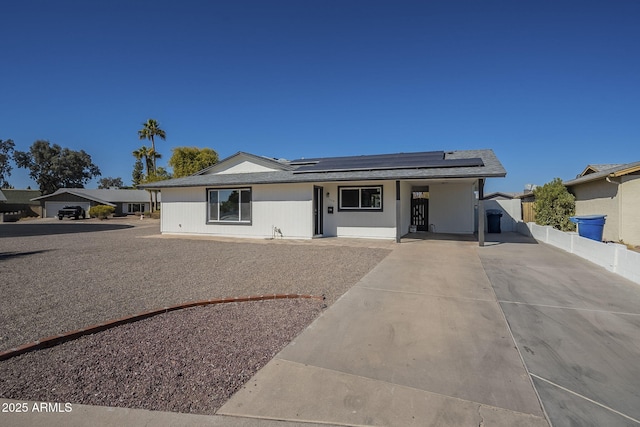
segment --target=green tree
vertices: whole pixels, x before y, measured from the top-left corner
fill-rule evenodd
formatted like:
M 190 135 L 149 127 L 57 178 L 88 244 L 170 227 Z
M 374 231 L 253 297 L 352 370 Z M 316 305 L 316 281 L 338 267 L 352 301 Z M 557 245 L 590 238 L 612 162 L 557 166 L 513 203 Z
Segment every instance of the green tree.
M 148 183 L 171 179 L 172 177 L 170 173 L 166 169 L 162 167 L 158 167 L 156 171 L 145 177 L 144 183 Z M 151 213 L 158 209 L 158 190 L 149 190 L 150 195 Z
M 141 180 L 144 180 L 155 173 L 155 169 L 154 165 L 155 159 L 163 157 L 153 149 L 143 146 L 138 149 L 133 151 L 132 154 L 137 160 L 143 161 L 146 166 L 146 173 L 144 176 L 146 177 Z
M 99 167 L 92 163 L 91 156 L 83 150 L 77 151 L 64 148 L 56 144 L 51 145 L 47 140 L 38 140 L 33 143 L 28 152 L 15 151 L 14 156 L 17 167 L 29 169 L 29 176 L 38 183 L 40 191 L 43 195 L 52 193 L 61 188 L 82 188 L 93 178 L 101 175 Z
M 541 187 L 537 187 L 534 191 L 535 200 L 534 209 L 536 213 L 536 223 L 540 225 L 549 225 L 561 231 L 575 231 L 575 224 L 570 221 L 569 217 L 575 215 L 575 196 L 569 193 L 567 189 L 563 184 L 560 178 L 556 178 Z
M 209 148 L 185 147 L 177 147 L 172 150 L 172 155 L 168 163 L 173 169 L 173 175 L 175 178 L 187 176 L 195 174 L 195 173 L 215 164 L 218 162 L 218 154 L 213 150 Z
M 7 180 L 11 174 L 12 168 L 10 163 L 14 149 L 15 145 L 12 139 L 6 140 L 0 140 L 0 188 L 7 188 L 11 186 Z
M 132 182 L 134 187 L 136 187 L 140 184 L 141 184 L 144 178 L 144 166 L 141 158 L 136 158 L 132 174 Z
M 98 183 L 98 189 L 108 189 L 113 187 L 117 188 L 121 188 L 125 186 L 124 185 L 122 179 L 123 178 L 117 177 L 118 178 L 109 177 L 104 177 L 106 178 L 101 178 Z
M 153 167 L 154 172 L 156 168 L 156 159 L 161 157 L 156 150 L 155 143 L 155 136 L 159 137 L 163 140 L 167 139 L 165 131 L 160 128 L 158 122 L 154 119 L 148 119 L 147 122 L 143 123 L 143 128 L 137 132 L 140 140 L 150 140 L 152 145 L 151 149 L 157 155 L 154 157 L 152 157 Z

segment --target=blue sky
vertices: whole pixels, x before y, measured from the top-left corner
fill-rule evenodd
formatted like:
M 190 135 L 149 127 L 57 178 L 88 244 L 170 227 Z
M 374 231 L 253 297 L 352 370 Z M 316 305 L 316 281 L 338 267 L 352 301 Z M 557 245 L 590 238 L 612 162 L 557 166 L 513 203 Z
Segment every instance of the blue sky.
M 625 163 L 640 160 L 640 2 L 636 0 L 588 1 L 313 1 L 139 1 L 28 1 L 1 4 L 0 139 L 13 139 L 18 150 L 26 150 L 37 139 L 88 152 L 105 176 L 120 177 L 129 185 L 134 159 L 131 152 L 142 145 L 136 134 L 148 118 L 155 118 L 167 134 L 167 140 L 156 143 L 166 163 L 174 146 L 213 147 L 222 159 L 240 150 L 271 157 L 295 158 L 439 150 L 493 148 L 507 170 L 507 178 L 488 180 L 486 191 L 521 191 L 526 183 L 542 184 L 556 177 L 571 179 L 590 163 Z M 9 182 L 17 188 L 36 187 L 25 170 L 15 168 Z

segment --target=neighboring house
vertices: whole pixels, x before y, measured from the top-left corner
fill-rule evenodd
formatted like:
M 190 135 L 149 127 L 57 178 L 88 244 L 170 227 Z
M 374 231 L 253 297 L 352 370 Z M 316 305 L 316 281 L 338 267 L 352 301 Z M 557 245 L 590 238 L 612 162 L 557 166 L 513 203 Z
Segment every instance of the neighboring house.
M 192 176 L 146 184 L 140 187 L 162 191 L 161 232 L 169 234 L 187 234 L 266 238 L 278 237 L 306 239 L 323 236 L 378 238 L 398 240 L 411 229 L 448 233 L 472 234 L 476 230 L 475 207 L 478 193 L 482 194 L 484 179 L 492 177 L 504 177 L 507 173 L 492 150 L 446 151 L 342 157 L 298 159 L 291 161 L 268 158 L 240 152 Z
M 4 202 L 0 202 L 0 214 L 2 214 L 2 221 L 15 221 L 24 217 L 37 217 L 41 215 L 40 203 L 31 201 L 32 198 L 41 194 L 38 190 L 30 190 L 2 189 L 0 192 L 4 197 Z
M 150 210 L 150 197 L 149 192 L 142 190 L 114 189 L 62 188 L 51 194 L 34 198 L 31 200 L 38 201 L 43 206 L 43 217 L 56 217 L 58 210 L 66 206 L 80 206 L 88 213 L 90 207 L 98 205 L 106 205 L 115 207 L 115 215 L 139 214 Z
M 635 245 L 640 245 L 640 162 L 623 164 L 588 165 L 576 179 L 565 181 L 564 184 L 576 198 L 576 215 L 583 215 L 602 214 L 607 215 L 603 233 L 603 240 L 607 241 L 622 242 Z
M 3 193 L 1 189 L 0 190 L 0 203 L 3 203 L 7 201 L 7 200 Z

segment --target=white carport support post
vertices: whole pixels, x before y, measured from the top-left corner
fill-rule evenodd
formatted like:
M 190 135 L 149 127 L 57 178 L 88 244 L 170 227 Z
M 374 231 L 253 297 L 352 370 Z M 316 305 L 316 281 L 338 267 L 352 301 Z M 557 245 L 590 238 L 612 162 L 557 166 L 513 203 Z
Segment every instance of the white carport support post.
M 479 246 L 484 246 L 485 242 L 485 236 L 484 223 L 485 225 L 484 216 L 485 215 L 484 208 L 484 204 L 483 200 L 484 196 L 484 179 L 479 179 L 478 184 L 478 219 L 477 217 L 478 223 L 478 236 Z
M 396 213 L 395 217 L 396 235 L 396 243 L 401 243 L 401 225 L 402 227 L 401 210 L 400 182 L 398 179 L 395 186 L 396 188 Z

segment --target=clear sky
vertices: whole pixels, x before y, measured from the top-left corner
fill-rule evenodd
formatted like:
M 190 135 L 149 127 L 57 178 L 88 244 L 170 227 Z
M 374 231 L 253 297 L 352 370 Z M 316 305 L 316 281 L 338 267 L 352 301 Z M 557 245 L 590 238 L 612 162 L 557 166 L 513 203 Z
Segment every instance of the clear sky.
M 175 146 L 213 147 L 222 159 L 239 151 L 279 158 L 315 157 L 421 151 L 492 148 L 507 170 L 507 178 L 488 180 L 486 191 L 521 191 L 527 183 L 543 184 L 556 177 L 569 180 L 591 163 L 623 163 L 640 161 L 640 0 L 521 1 L 395 1 L 305 0 L 285 1 L 143 0 L 75 1 L 25 0 L 0 3 L 0 139 L 13 139 L 17 149 L 25 151 L 37 139 L 88 152 L 105 176 L 120 177 L 129 185 L 134 161 L 131 152 L 145 143 L 136 136 L 144 121 L 153 117 L 167 133 L 167 140 L 156 142 L 164 166 Z M 15 168 L 9 181 L 15 188 L 36 187 L 25 170 Z

